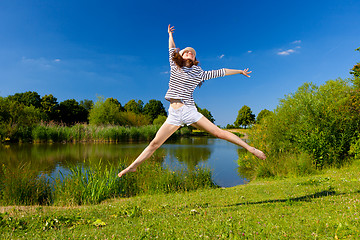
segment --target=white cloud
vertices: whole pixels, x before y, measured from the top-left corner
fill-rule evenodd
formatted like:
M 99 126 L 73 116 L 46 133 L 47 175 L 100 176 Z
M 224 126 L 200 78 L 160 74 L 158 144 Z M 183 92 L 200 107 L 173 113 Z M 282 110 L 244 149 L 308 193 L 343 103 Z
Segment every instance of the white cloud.
M 296 52 L 297 52 L 296 50 L 301 48 L 300 46 L 296 46 L 291 48 L 290 48 L 286 50 L 282 50 L 282 49 L 278 51 L 277 52 L 276 54 L 278 55 L 287 56 Z M 300 40 L 296 40 L 292 42 L 289 44 L 293 44 L 300 45 L 302 41 Z
M 52 61 L 56 62 L 60 62 L 62 60 L 60 59 L 55 59 Z
M 289 54 L 296 52 L 292 49 L 288 49 L 288 50 L 278 52 L 277 54 L 280 55 L 285 55 L 283 56 L 289 55 L 291 55 Z
M 45 59 L 46 58 L 40 58 L 36 59 L 28 58 L 23 56 L 21 60 L 22 63 L 26 65 L 29 65 L 44 68 L 50 68 L 51 66 L 50 61 Z
M 219 56 L 219 59 L 221 59 L 226 55 L 223 54 Z
M 299 46 L 294 47 L 296 48 L 285 50 L 283 51 L 281 50 L 277 52 L 277 56 L 278 55 L 286 56 L 294 53 L 297 51 L 294 49 L 298 49 L 302 47 Z
M 250 50 L 248 51 L 246 52 L 248 53 L 252 53 L 252 51 Z

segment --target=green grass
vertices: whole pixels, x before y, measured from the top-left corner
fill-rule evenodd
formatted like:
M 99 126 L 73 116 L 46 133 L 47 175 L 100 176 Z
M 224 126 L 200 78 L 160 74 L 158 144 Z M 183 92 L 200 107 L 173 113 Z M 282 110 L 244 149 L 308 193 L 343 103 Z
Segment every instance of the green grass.
M 290 178 L 279 180 L 270 179 L 264 180 L 257 180 L 246 185 L 223 189 L 209 189 L 178 193 L 148 195 L 126 198 L 108 200 L 96 205 L 86 205 L 78 207 L 3 207 L 0 211 L 0 227 L 2 238 L 55 239 L 148 239 L 156 238 L 165 239 L 360 239 L 360 163 L 356 163 L 350 166 L 339 169 L 332 169 L 324 171 L 320 174 L 307 177 Z
M 32 169 L 31 164 L 21 165 L 13 169 L 3 165 L 0 168 L 0 204 L 5 206 L 12 205 L 38 205 L 71 206 L 90 204 L 98 204 L 104 200 L 116 197 L 130 197 L 139 195 L 165 193 L 183 192 L 206 188 L 216 188 L 215 184 L 211 181 L 211 170 L 206 168 L 197 168 L 193 170 L 182 169 L 177 171 L 172 171 L 168 168 L 164 168 L 161 163 L 154 161 L 150 161 L 137 169 L 137 174 L 128 174 L 120 179 L 116 175 L 127 166 L 122 158 L 117 165 L 104 161 L 99 161 L 84 160 L 82 164 L 71 166 L 67 169 L 69 173 L 63 174 L 61 171 L 53 180 L 45 176 Z

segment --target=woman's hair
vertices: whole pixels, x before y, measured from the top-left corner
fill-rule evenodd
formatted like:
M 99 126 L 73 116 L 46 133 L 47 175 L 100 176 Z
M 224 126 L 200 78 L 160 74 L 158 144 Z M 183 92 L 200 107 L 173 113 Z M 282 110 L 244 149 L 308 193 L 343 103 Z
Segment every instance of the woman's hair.
M 196 65 L 196 67 L 199 63 L 195 57 L 195 60 L 193 61 L 190 59 L 183 59 L 183 58 L 179 53 L 177 50 L 174 54 L 173 58 L 172 58 L 173 60 L 179 68 L 180 68 L 185 66 L 186 67 L 193 67 L 191 66 Z

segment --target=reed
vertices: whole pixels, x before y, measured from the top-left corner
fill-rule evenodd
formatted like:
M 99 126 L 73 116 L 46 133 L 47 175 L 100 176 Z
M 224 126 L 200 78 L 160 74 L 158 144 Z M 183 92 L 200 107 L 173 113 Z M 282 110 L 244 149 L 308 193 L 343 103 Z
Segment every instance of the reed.
M 102 142 L 110 142 L 133 141 L 148 141 L 155 137 L 156 133 L 160 127 L 156 125 L 152 125 L 137 127 L 128 127 L 112 125 L 104 126 L 98 126 L 83 124 L 77 124 L 73 126 L 67 126 L 52 124 L 43 124 L 43 123 L 32 128 L 32 141 L 35 143 L 58 142 L 87 142 L 91 141 Z
M 107 164 L 100 160 L 97 164 L 90 164 L 91 166 L 85 164 L 81 166 L 74 166 L 69 169 L 70 173 L 65 176 L 61 173 L 55 182 L 54 205 L 72 205 L 97 204 L 106 199 L 117 197 L 128 197 L 145 194 L 169 193 L 176 192 L 181 192 L 194 190 L 202 188 L 211 188 L 216 187 L 211 180 L 211 172 L 207 169 L 197 169 L 192 172 L 183 170 L 175 172 L 168 169 L 163 169 L 159 163 L 152 162 L 141 167 L 136 174 L 129 174 L 120 179 L 116 174 L 126 166 L 121 163 L 117 166 Z
M 61 173 L 56 180 L 55 188 L 54 192 L 56 205 L 66 205 L 68 204 L 73 205 L 96 204 L 106 199 L 120 195 L 121 190 L 119 178 L 116 177 L 117 169 L 110 165 L 104 165 L 100 159 L 99 163 L 91 168 L 83 166 L 75 166 L 70 168 L 70 173 L 65 176 Z
M 40 174 L 40 175 L 31 168 L 30 164 L 21 164 L 17 169 L 11 169 L 2 164 L 0 175 L 0 190 L 1 202 L 5 205 L 47 205 L 51 204 L 53 195 L 52 192 L 52 188 L 51 184 L 49 180 L 44 174 Z

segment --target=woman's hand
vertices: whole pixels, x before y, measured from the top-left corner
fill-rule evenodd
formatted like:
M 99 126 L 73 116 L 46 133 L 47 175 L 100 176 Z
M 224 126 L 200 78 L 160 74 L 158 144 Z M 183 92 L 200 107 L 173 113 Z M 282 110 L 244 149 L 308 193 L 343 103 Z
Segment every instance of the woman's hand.
M 168 28 L 168 33 L 171 34 L 174 32 L 174 26 L 171 26 L 169 23 Z
M 249 71 L 248 67 L 247 69 L 241 70 L 240 69 L 241 73 L 242 74 L 247 77 L 251 77 L 248 75 L 253 71 Z
M 251 70 L 250 72 L 248 68 L 243 70 L 229 69 L 225 69 L 225 74 L 226 76 L 231 75 L 238 74 L 242 74 L 247 77 L 251 77 L 248 75 L 253 72 Z
M 173 25 L 172 28 L 170 24 L 168 25 L 169 41 L 169 49 L 174 48 L 176 48 L 173 37 L 174 27 Z

